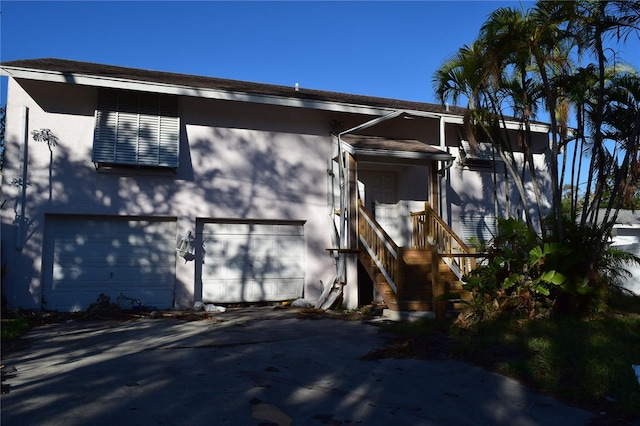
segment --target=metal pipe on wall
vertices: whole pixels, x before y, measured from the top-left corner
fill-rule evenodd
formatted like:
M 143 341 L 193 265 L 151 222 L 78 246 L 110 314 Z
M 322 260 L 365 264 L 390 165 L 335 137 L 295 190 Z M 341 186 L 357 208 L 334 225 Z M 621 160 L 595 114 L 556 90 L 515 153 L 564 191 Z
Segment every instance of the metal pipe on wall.
M 19 251 L 22 249 L 24 242 L 24 227 L 26 208 L 26 198 L 28 159 L 28 132 L 29 108 L 24 105 L 22 113 L 21 129 L 20 160 L 20 167 L 19 178 L 17 183 L 19 186 L 19 193 L 16 204 L 16 250 Z

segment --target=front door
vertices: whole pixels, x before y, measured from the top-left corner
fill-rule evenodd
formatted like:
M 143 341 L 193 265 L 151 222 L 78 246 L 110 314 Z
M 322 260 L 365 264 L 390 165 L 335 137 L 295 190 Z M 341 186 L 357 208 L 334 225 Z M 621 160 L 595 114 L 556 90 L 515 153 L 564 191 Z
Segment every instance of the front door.
M 396 172 L 390 171 L 361 171 L 359 174 L 359 180 L 364 189 L 364 204 L 367 210 L 373 214 L 376 220 L 395 242 L 399 238 L 398 213 L 396 207 L 398 200 L 398 192 L 397 188 L 398 176 Z
M 405 247 L 411 245 L 411 212 L 424 210 L 424 201 L 399 200 L 398 173 L 391 171 L 360 171 L 359 178 L 360 197 L 364 196 L 364 205 L 374 216 L 376 220 L 397 245 Z
M 358 175 L 360 183 L 364 186 L 364 204 L 367 209 L 375 215 L 375 203 L 393 204 L 398 201 L 397 180 L 398 182 L 397 172 L 389 171 L 360 171 Z

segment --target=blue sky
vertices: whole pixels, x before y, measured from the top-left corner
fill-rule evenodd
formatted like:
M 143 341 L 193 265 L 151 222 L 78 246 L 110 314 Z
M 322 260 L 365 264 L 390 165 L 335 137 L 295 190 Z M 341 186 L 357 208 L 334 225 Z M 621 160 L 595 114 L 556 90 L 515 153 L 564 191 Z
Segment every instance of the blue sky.
M 160 1 L 64 2 L 51 1 L 39 2 L 2 0 L 1 5 L 1 31 L 0 61 L 51 57 L 292 86 L 297 82 L 307 88 L 429 102 L 435 101 L 430 77 L 446 57 L 476 38 L 481 24 L 492 10 L 502 6 L 521 7 L 517 1 L 309 2 L 236 1 L 216 2 L 211 1 L 179 2 Z M 6 96 L 6 78 L 3 77 L 1 100 L 3 104 Z
M 122 1 L 100 2 L 95 1 L 41 2 L 2 0 L 0 4 L 0 61 L 51 57 L 292 86 L 297 82 L 307 88 L 429 102 L 435 102 L 431 81 L 434 71 L 450 55 L 476 38 L 480 27 L 489 13 L 499 7 L 531 7 L 532 1 L 420 1 L 398 2 L 366 1 L 297 2 L 199 1 L 192 2 L 146 1 L 138 2 Z M 640 43 L 636 43 L 630 61 L 640 68 Z M 0 103 L 4 104 L 6 96 L 6 78 L 2 77 Z

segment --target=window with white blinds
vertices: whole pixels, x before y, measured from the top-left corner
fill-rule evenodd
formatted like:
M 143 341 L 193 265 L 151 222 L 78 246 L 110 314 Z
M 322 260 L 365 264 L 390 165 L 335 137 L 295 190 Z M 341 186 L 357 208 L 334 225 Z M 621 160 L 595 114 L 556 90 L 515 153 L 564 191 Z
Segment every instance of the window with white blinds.
M 464 241 L 469 245 L 474 246 L 478 243 L 489 243 L 496 236 L 497 230 L 497 222 L 495 216 L 484 213 L 475 212 L 461 215 L 460 219 Z
M 92 161 L 98 165 L 126 165 L 177 168 L 179 157 L 179 131 L 178 98 L 174 96 L 150 93 L 108 89 L 101 89 L 99 93 L 94 138 Z

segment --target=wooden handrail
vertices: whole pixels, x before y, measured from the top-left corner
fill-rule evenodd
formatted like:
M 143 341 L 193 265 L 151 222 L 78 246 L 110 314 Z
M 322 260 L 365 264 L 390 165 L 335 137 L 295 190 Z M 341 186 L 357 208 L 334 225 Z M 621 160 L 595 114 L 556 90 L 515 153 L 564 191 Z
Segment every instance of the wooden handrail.
M 360 201 L 358 209 L 359 216 L 358 225 L 359 238 L 365 248 L 378 267 L 381 272 L 398 297 L 399 297 L 402 289 L 402 251 L 375 220 Z
M 435 212 L 426 202 L 424 211 L 411 213 L 413 229 L 412 244 L 414 248 L 423 249 L 427 249 L 432 245 L 436 245 L 438 253 L 451 268 L 454 273 L 460 278 L 473 270 L 476 265 L 476 258 L 475 249 L 468 247 L 462 240 Z

